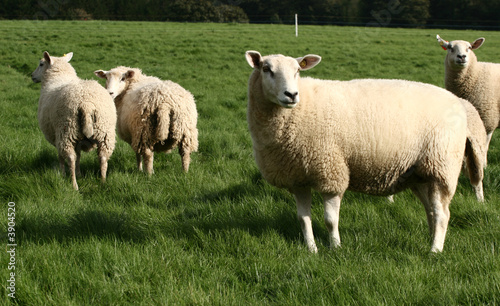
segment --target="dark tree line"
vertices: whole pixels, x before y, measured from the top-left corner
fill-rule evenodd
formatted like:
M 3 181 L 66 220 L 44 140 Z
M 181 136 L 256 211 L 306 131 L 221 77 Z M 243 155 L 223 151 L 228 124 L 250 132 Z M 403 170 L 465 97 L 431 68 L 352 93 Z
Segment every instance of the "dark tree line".
M 294 23 L 294 14 L 298 14 L 301 24 L 342 24 L 384 26 L 416 26 L 475 27 L 500 29 L 500 1 L 496 0 L 341 0 L 173 0 L 89 0 L 85 1 L 65 0 L 0 0 L 0 18 L 7 19 L 87 19 L 120 20 L 177 21 L 200 22 L 240 22 L 263 23 Z

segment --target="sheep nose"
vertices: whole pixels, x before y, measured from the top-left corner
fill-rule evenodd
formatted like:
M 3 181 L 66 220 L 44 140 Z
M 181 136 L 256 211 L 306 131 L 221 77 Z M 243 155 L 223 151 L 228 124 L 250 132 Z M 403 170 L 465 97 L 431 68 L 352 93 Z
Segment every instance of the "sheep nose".
M 295 100 L 295 99 L 298 94 L 298 92 L 290 93 L 289 91 L 285 91 L 284 94 L 288 97 L 292 99 L 292 101 Z
M 466 55 L 457 55 L 458 58 L 464 60 L 466 57 Z

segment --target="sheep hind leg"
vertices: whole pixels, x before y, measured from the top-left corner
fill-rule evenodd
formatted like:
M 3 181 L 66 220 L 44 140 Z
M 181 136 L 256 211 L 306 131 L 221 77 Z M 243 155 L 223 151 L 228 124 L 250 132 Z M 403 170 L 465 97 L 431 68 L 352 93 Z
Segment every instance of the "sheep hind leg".
M 313 253 L 317 253 L 317 247 L 315 243 L 312 229 L 311 214 L 311 209 L 312 199 L 311 190 L 296 190 L 292 192 L 295 198 L 297 207 L 297 214 L 302 230 L 305 242 L 309 251 Z
M 136 154 L 136 158 L 137 166 L 138 170 L 142 172 L 143 170 L 142 158 L 141 154 L 137 153 Z
M 77 147 L 76 152 L 76 163 L 75 168 L 76 166 L 75 172 L 76 170 L 76 176 L 79 177 L 81 176 L 80 163 L 81 156 L 81 152 L 80 148 Z
M 334 249 L 335 248 L 340 247 L 341 243 L 340 238 L 338 227 L 339 221 L 339 213 L 342 196 L 343 195 L 323 193 L 325 194 L 322 194 L 324 202 L 324 217 L 326 226 L 329 232 L 330 248 Z
M 421 187 L 421 191 L 417 193 L 426 208 L 429 226 L 431 233 L 433 242 L 432 243 L 431 252 L 437 253 L 443 250 L 444 243 L 450 216 L 449 206 L 453 193 L 450 193 L 445 187 L 434 184 L 429 186 Z
M 142 156 L 144 161 L 145 167 L 148 174 L 148 175 L 152 175 L 154 173 L 153 164 L 154 157 L 154 153 L 153 151 L 149 149 L 145 149 L 143 152 Z
M 61 167 L 62 171 L 64 168 L 64 158 L 60 157 L 65 156 L 67 160 L 71 177 L 72 184 L 74 189 L 77 190 L 79 189 L 78 186 L 76 179 L 76 158 L 77 160 L 76 154 L 73 150 L 72 152 L 64 152 L 59 154 L 60 158 L 59 159 L 62 166 Z
M 179 148 L 179 153 L 181 157 L 182 161 L 182 167 L 184 172 L 188 172 L 190 163 L 190 152 L 185 151 L 182 145 Z
M 487 154 L 492 137 L 493 131 L 491 131 L 491 132 L 487 134 L 485 153 L 486 152 L 485 156 L 484 165 L 485 168 L 487 165 Z

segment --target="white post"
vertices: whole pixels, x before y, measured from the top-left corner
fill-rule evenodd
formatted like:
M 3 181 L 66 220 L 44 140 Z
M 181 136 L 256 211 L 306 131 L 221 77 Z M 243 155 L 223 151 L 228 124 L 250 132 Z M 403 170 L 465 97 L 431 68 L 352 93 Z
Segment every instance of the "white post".
M 298 36 L 298 17 L 296 13 L 295 15 L 295 34 L 297 38 Z

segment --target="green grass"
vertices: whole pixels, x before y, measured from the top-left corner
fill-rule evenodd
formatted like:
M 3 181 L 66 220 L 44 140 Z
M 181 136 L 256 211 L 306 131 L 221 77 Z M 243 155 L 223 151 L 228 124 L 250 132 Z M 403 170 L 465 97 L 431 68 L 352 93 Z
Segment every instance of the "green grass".
M 446 40 L 486 37 L 486 44 L 476 52 L 480 60 L 499 62 L 500 32 L 392 29 L 320 26 L 301 26 L 297 38 L 291 25 L 203 24 L 128 22 L 0 21 L 0 199 L 4 211 L 0 215 L 2 241 L 7 244 L 7 202 L 16 202 L 16 300 L 9 299 L 5 288 L 0 291 L 0 304 L 12 302 L 24 305 L 223 304 L 285 304 L 289 305 L 374 304 L 402 305 L 500 304 L 500 135 L 496 133 L 491 145 L 485 183 L 486 203 L 478 204 L 468 181 L 462 177 L 451 207 L 451 219 L 443 254 L 429 255 L 430 242 L 424 209 L 410 192 L 398 193 L 393 204 L 381 198 L 347 192 L 341 208 L 340 231 L 343 247 L 334 251 L 328 249 L 328 234 L 323 222 L 323 208 L 318 194 L 314 194 L 313 225 L 320 254 L 309 254 L 304 245 L 293 198 L 290 194 L 267 184 L 260 176 L 252 156 L 251 142 L 246 123 L 246 101 L 247 81 L 251 70 L 244 58 L 245 50 L 258 50 L 263 54 L 280 53 L 297 57 L 312 53 L 323 56 L 322 64 L 302 74 L 327 79 L 380 78 L 402 78 L 444 86 L 444 52 L 435 40 L 437 32 Z M 72 63 L 81 78 L 95 79 L 93 71 L 123 65 L 142 68 L 145 73 L 177 82 L 195 94 L 199 116 L 199 152 L 192 155 L 190 172 L 183 175 L 179 154 L 156 154 L 155 174 L 150 178 L 135 169 L 135 158 L 130 146 L 120 140 L 110 161 L 107 184 L 100 184 L 96 153 L 83 154 L 82 177 L 78 179 L 80 191 L 73 191 L 69 178 L 58 173 L 56 151 L 44 138 L 38 127 L 36 116 L 40 85 L 31 83 L 30 75 L 45 50 L 57 56 L 74 51 Z M 0 252 L 1 281 L 8 279 L 8 253 Z

